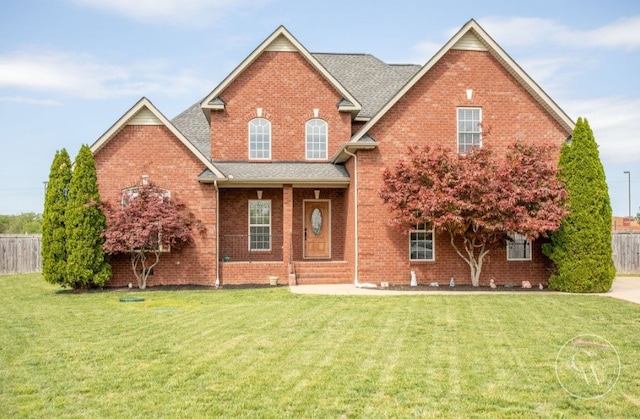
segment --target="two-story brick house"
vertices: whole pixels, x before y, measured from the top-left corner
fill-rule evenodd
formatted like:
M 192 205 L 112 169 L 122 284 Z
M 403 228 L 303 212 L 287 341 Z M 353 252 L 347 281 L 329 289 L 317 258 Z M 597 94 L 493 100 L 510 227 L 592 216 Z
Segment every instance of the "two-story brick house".
M 453 276 L 458 284 L 470 283 L 468 266 L 453 250 L 446 234 L 421 226 L 406 234 L 388 225 L 389 213 L 379 197 L 383 170 L 405 155 L 409 144 L 440 144 L 460 150 L 489 143 L 496 151 L 517 140 L 560 144 L 571 135 L 574 123 L 474 20 L 468 21 L 424 66 L 387 64 L 367 54 L 312 54 L 282 26 L 275 31 L 203 99 L 170 121 L 144 97 L 92 145 L 102 200 L 118 201 L 121 191 L 137 184 L 144 178 L 170 191 L 171 195 L 185 203 L 207 229 L 188 248 L 164 254 L 148 284 L 223 284 L 266 283 L 269 275 L 300 283 L 381 283 L 408 283 L 413 270 L 420 282 L 447 281 Z M 480 284 L 518 282 L 523 279 L 546 284 L 551 263 L 541 252 L 541 243 L 520 240 L 506 248 L 491 252 L 484 265 Z M 118 286 L 131 282 L 130 261 L 124 256 L 111 258 L 114 275 L 109 285 Z M 483 138 L 480 123 L 491 126 L 491 136 Z

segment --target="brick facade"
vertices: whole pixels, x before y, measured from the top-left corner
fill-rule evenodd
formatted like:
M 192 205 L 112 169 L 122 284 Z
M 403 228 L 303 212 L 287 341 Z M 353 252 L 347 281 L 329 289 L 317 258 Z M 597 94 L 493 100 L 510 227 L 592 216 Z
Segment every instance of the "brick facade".
M 227 161 L 248 161 L 248 124 L 251 119 L 258 117 L 258 108 L 262 109 L 262 116 L 271 122 L 272 152 L 271 161 L 302 161 L 306 160 L 305 149 L 305 125 L 308 120 L 314 118 L 314 109 L 318 109 L 318 118 L 325 120 L 328 125 L 328 160 L 351 135 L 351 119 L 348 113 L 338 112 L 336 104 L 342 99 L 336 90 L 330 85 L 297 52 L 272 52 L 266 51 L 229 86 L 221 95 L 226 104 L 224 111 L 215 111 L 211 113 L 211 155 L 214 160 Z
M 360 211 L 372 212 L 367 219 L 360 217 L 360 276 L 376 283 L 383 281 L 409 283 L 411 270 L 416 271 L 419 282 L 448 282 L 451 276 L 460 284 L 470 284 L 469 266 L 454 252 L 447 234 L 437 234 L 435 238 L 435 262 L 408 262 L 408 237 L 387 224 L 389 214 L 378 195 L 384 169 L 393 166 L 398 159 L 403 158 L 409 145 L 441 145 L 455 150 L 457 142 L 456 108 L 461 107 L 482 107 L 483 124 L 490 127 L 490 133 L 483 136 L 483 146 L 490 146 L 499 153 L 516 140 L 539 143 L 546 142 L 560 146 L 568 134 L 488 52 L 450 50 L 373 128 L 369 134 L 380 144 L 375 150 L 358 152 Z M 516 283 L 526 279 L 534 283 L 547 283 L 551 267 L 550 262 L 541 252 L 541 243 L 535 243 L 531 261 L 506 261 L 506 249 L 492 250 L 485 259 L 480 280 L 481 285 L 487 285 L 492 277 L 497 284 Z M 473 99 L 467 99 L 465 91 L 473 88 Z
M 164 254 L 149 281 L 149 286 L 165 284 L 226 284 L 267 283 L 268 276 L 275 275 L 285 284 L 290 273 L 295 272 L 298 283 L 351 282 L 357 277 L 360 282 L 409 284 L 412 269 L 421 283 L 436 281 L 446 284 L 452 276 L 458 284 L 470 284 L 469 266 L 454 252 L 447 233 L 436 233 L 434 243 L 435 261 L 410 262 L 408 236 L 389 225 L 389 214 L 378 195 L 384 170 L 406 154 L 407 146 L 417 144 L 437 144 L 455 148 L 457 135 L 456 108 L 461 107 L 481 107 L 483 123 L 483 144 L 501 153 L 515 140 L 561 145 L 570 133 L 506 68 L 504 64 L 488 51 L 450 49 L 366 131 L 377 143 L 374 149 L 356 151 L 358 157 L 345 159 L 344 166 L 350 177 L 347 187 L 279 182 L 235 186 L 228 178 L 219 182 L 196 180 L 207 162 L 187 147 L 167 125 L 125 125 L 95 153 L 100 190 L 103 200 L 116 201 L 122 189 L 136 185 L 144 174 L 154 183 L 169 190 L 193 212 L 206 228 L 206 235 L 196 235 L 194 243 L 183 249 Z M 225 109 L 207 110 L 211 162 L 248 162 L 248 122 L 259 116 L 271 121 L 271 160 L 257 163 L 306 162 L 305 149 L 305 123 L 316 115 L 328 123 L 328 162 L 367 122 L 337 108 L 343 96 L 310 62 L 304 52 L 274 51 L 265 49 L 219 91 Z M 546 284 L 552 264 L 541 252 L 541 242 L 535 242 L 531 261 L 507 261 L 505 249 L 492 250 L 485 259 L 479 283 L 486 286 L 492 278 L 497 284 L 529 282 Z M 331 201 L 331 258 L 326 260 L 308 260 L 304 258 L 303 211 L 305 201 L 317 199 Z M 269 200 L 271 204 L 271 248 L 264 251 L 248 252 L 248 212 L 249 200 Z M 120 287 L 134 281 L 127 256 L 111 257 L 114 275 L 108 285 Z M 466 89 L 473 89 L 472 98 L 467 97 Z
M 165 126 L 139 126 L 127 125 L 95 155 L 98 183 L 102 200 L 118 206 L 121 190 L 139 184 L 143 175 L 148 176 L 150 181 L 160 187 L 170 190 L 172 198 L 181 201 L 203 224 L 207 232 L 203 235 L 194 232 L 194 242 L 184 249 L 161 254 L 160 262 L 154 269 L 154 275 L 149 277 L 148 286 L 171 284 L 192 284 L 213 285 L 216 278 L 215 272 L 216 248 L 215 244 L 216 230 L 215 216 L 216 212 L 215 191 L 214 186 L 197 182 L 194 178 L 202 169 L 202 164 L 175 137 Z M 113 275 L 108 286 L 125 286 L 129 283 L 136 283 L 128 257 L 111 256 Z

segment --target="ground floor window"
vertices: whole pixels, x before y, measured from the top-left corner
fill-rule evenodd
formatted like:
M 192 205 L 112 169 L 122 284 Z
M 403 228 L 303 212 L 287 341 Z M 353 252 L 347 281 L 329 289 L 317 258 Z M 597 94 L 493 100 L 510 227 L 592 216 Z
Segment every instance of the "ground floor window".
M 409 238 L 410 236 L 410 260 L 415 261 L 430 261 L 434 260 L 433 241 L 433 229 L 425 223 L 416 224 L 416 229 L 410 231 Z
M 509 234 L 510 239 L 507 243 L 507 260 L 513 261 L 524 260 L 531 260 L 531 241 L 526 239 L 526 237 L 517 233 Z
M 271 200 L 249 200 L 249 251 L 266 251 L 271 249 Z

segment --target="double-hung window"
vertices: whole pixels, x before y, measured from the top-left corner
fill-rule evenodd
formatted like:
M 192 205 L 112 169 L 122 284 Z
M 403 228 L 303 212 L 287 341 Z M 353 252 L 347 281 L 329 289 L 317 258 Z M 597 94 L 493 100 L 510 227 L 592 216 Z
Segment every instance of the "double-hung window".
M 512 261 L 527 260 L 531 260 L 531 241 L 529 240 L 523 235 L 516 233 L 512 234 L 509 234 L 510 240 L 507 241 L 507 260 Z
M 434 261 L 434 249 L 433 230 L 427 223 L 418 223 L 415 228 L 409 232 L 410 244 L 410 261 Z
M 457 132 L 458 130 L 457 140 L 458 154 L 464 154 L 471 150 L 474 147 L 481 147 L 482 143 L 481 132 L 481 123 L 482 121 L 481 108 L 457 108 Z
M 271 159 L 271 124 L 266 118 L 253 118 L 249 123 L 249 159 Z
M 306 158 L 309 160 L 327 160 L 327 124 L 324 120 L 318 119 L 312 119 L 306 122 Z
M 249 200 L 249 251 L 266 251 L 271 250 L 271 200 Z

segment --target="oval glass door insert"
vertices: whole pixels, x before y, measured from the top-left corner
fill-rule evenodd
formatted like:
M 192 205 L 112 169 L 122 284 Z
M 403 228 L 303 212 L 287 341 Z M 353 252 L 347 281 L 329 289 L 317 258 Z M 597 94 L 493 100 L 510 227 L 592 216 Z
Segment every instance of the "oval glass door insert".
M 315 208 L 312 212 L 311 217 L 311 227 L 313 232 L 316 236 L 320 234 L 322 227 L 322 221 L 323 223 L 321 211 L 320 212 L 319 208 Z

